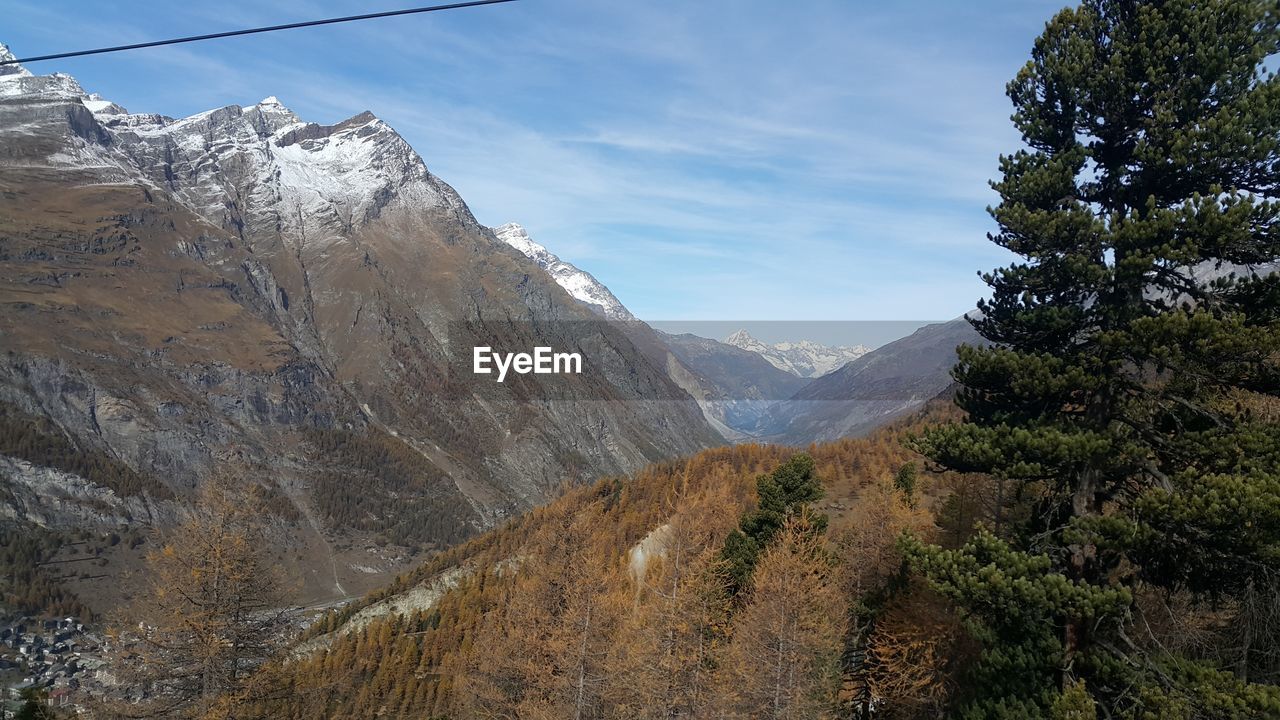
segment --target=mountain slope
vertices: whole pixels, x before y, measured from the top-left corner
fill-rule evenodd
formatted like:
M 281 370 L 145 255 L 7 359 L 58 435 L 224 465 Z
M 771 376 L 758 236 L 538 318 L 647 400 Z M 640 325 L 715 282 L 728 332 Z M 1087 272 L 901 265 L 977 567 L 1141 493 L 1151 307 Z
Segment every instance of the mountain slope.
M 743 512 L 755 506 L 755 479 L 784 463 L 795 450 L 773 445 L 744 445 L 705 451 L 688 458 L 654 465 L 624 479 L 607 479 L 583 488 L 432 560 L 393 584 L 320 619 L 281 671 L 289 690 L 280 702 L 264 701 L 263 712 L 273 717 L 476 717 L 469 704 L 483 702 L 493 716 L 521 715 L 536 708 L 540 717 L 572 717 L 585 698 L 589 708 L 583 717 L 720 716 L 713 706 L 733 699 L 738 685 L 707 680 L 727 667 L 724 642 L 745 630 L 752 597 L 728 602 L 714 572 L 727 536 Z M 893 548 L 902 530 L 932 533 L 931 507 L 940 487 L 921 487 L 919 508 L 908 508 L 890 481 L 896 469 L 917 457 L 899 442 L 902 432 L 954 416 L 950 403 L 942 403 L 870 438 L 842 440 L 809 448 L 826 495 L 813 509 L 829 516 L 830 562 L 839 562 L 851 591 L 827 595 L 826 618 L 844 617 L 860 593 L 897 574 L 902 563 Z M 678 697 L 691 704 L 674 713 L 662 706 Z M 787 594 L 759 593 L 753 600 L 790 598 Z M 758 705 L 730 717 L 755 717 Z M 496 678 L 503 680 L 497 693 L 486 692 Z M 747 672 L 766 678 L 756 663 Z
M 837 347 L 823 345 L 812 341 L 786 342 L 767 344 L 753 337 L 745 330 L 738 330 L 725 339 L 726 344 L 756 353 L 778 368 L 803 378 L 813 378 L 822 376 L 871 351 L 867 346 Z
M 708 389 L 706 404 L 729 429 L 737 433 L 736 440 L 756 434 L 762 416 L 775 402 L 789 398 L 811 381 L 779 368 L 757 353 L 714 340 L 690 334 L 660 333 L 668 348 L 679 361 L 703 378 Z
M 459 196 L 387 125 L 368 112 L 327 127 L 303 121 L 272 97 L 250 107 L 228 106 L 182 119 L 134 113 L 88 93 L 66 75 L 37 76 L 9 65 L 0 80 L 0 331 L 8 355 L 0 370 L 0 402 L 49 421 L 78 446 L 108 456 L 165 484 L 177 499 L 140 496 L 150 516 L 163 523 L 214 470 L 231 467 L 263 479 L 307 517 L 297 540 L 312 554 L 335 534 L 373 532 L 398 542 L 446 545 L 554 495 L 566 480 L 576 482 L 721 442 L 691 397 L 668 379 L 664 366 L 620 335 L 575 329 L 596 318 L 537 266 L 477 223 Z M 609 360 L 576 381 L 550 386 L 529 378 L 501 385 L 470 373 L 471 347 L 482 344 L 511 349 L 572 346 Z M 368 586 L 370 579 L 343 565 L 334 587 Z M 318 579 L 308 592 L 326 593 Z
M 924 326 L 909 336 L 887 344 L 810 383 L 786 401 L 775 404 L 761 421 L 761 433 L 773 441 L 797 445 L 864 434 L 907 412 L 917 409 L 951 385 L 950 369 L 955 364 L 955 348 L 962 343 L 977 344 L 984 342 L 964 317 L 947 322 Z
M 788 397 L 805 384 L 806 380 L 776 367 L 756 353 L 712 340 L 688 334 L 674 335 L 654 330 L 627 310 L 609 289 L 588 273 L 562 260 L 543 246 L 531 239 L 523 227 L 511 222 L 494 230 L 496 235 L 534 261 L 571 295 L 625 333 L 638 347 L 649 348 L 651 359 L 665 367 L 668 377 L 697 401 L 707 420 L 725 439 L 738 440 L 750 437 L 756 430 L 761 415 L 772 401 Z

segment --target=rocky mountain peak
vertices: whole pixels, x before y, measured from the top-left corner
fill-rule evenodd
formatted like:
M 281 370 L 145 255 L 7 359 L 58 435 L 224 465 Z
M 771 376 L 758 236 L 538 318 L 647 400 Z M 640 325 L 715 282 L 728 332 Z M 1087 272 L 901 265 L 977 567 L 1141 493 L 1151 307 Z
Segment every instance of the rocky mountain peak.
M 266 134 L 271 134 L 287 127 L 300 123 L 301 119 L 290 109 L 283 104 L 274 96 L 269 96 L 252 107 L 251 111 L 256 112 L 263 120 L 263 129 Z
M 509 222 L 494 228 L 494 232 L 510 244 L 514 246 L 516 242 L 520 242 L 539 247 L 545 251 L 545 248 L 532 241 L 526 229 L 520 224 L 513 222 Z
M 416 212 L 443 211 L 472 229 L 480 227 L 455 191 L 430 173 L 422 159 L 394 129 L 367 111 L 330 126 L 306 122 L 273 95 L 251 106 L 229 105 L 176 120 L 159 114 L 135 114 L 95 93 L 87 93 L 70 75 L 35 76 L 23 69 L 0 65 L 0 97 L 13 101 L 1 109 L 8 124 L 27 134 L 49 137 L 74 135 L 83 139 L 72 152 L 49 156 L 48 164 L 78 169 L 113 183 L 140 173 L 152 187 L 166 191 L 214 225 L 242 232 L 257 226 L 274 233 L 278 228 L 307 241 L 327 242 L 350 236 L 357 228 L 381 216 L 390 204 Z M 0 57 L 13 58 L 6 47 Z
M 561 259 L 542 245 L 532 240 L 525 228 L 517 223 L 508 223 L 493 229 L 494 234 L 501 240 L 526 256 L 544 270 L 570 295 L 607 319 L 613 320 L 634 321 L 635 317 L 613 294 L 609 289 L 589 273 Z
M 19 64 L 10 64 L 8 65 L 0 65 L 0 76 L 29 76 L 32 74 Z M 6 62 L 16 60 L 16 56 L 11 51 L 7 45 L 0 43 L 0 62 Z
M 469 373 L 470 347 L 561 347 L 578 340 L 557 324 L 526 322 L 541 317 L 570 321 L 631 316 L 603 285 L 537 246 L 552 272 L 498 242 L 392 126 L 366 110 L 334 124 L 310 123 L 272 96 L 255 103 L 218 107 L 183 118 L 128 111 L 64 75 L 34 75 L 18 69 L 0 76 L 0 216 L 5 219 L 5 251 L 0 257 L 0 335 L 22 355 L 0 367 L 0 397 L 145 475 L 189 489 L 230 458 L 242 456 L 289 476 L 296 454 L 310 468 L 331 467 L 333 473 L 291 499 L 302 507 L 325 506 L 326 531 L 403 537 L 441 547 L 551 496 L 564 482 L 617 473 L 723 441 L 668 372 L 666 359 L 614 332 L 587 330 L 585 340 L 611 361 L 573 383 L 540 378 L 505 384 Z M 350 469 L 349 442 L 360 443 L 371 467 Z M 382 510 L 351 514 L 357 496 Z M 405 477 L 388 470 L 391 461 L 415 468 Z
M 127 115 L 128 111 L 124 108 L 113 102 L 104 98 L 99 93 L 92 93 L 82 99 L 82 103 L 92 112 L 96 115 Z

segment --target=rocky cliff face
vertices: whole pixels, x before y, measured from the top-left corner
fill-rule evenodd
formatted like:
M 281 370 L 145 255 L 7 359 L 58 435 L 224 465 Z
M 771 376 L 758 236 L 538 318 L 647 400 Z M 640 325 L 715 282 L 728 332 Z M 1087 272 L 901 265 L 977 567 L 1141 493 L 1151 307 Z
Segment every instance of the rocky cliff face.
M 52 422 L 73 444 L 111 456 L 173 490 L 173 501 L 141 496 L 126 502 L 179 505 L 216 468 L 235 466 L 269 481 L 324 533 L 396 527 L 404 540 L 445 544 L 550 497 L 564 482 L 635 469 L 645 463 L 723 441 L 656 359 L 607 332 L 585 338 L 559 329 L 597 319 L 530 260 L 475 221 L 465 204 L 388 125 L 367 112 L 328 127 L 303 121 L 272 97 L 250 107 L 229 106 L 182 119 L 131 112 L 85 91 L 66 75 L 37 76 L 8 65 L 0 69 L 0 343 L 7 351 L 0 369 L 0 401 Z M 468 373 L 472 344 L 554 345 L 573 340 L 608 354 L 607 367 L 549 396 L 534 381 L 501 387 Z

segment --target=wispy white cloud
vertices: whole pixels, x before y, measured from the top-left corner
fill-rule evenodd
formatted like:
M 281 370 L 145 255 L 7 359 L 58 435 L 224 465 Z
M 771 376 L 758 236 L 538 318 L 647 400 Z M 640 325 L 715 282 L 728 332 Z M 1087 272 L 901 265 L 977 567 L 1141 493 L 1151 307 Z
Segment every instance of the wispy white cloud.
M 590 0 L 528 1 L 491 8 L 178 47 L 70 64 L 85 84 L 137 110 L 177 114 L 275 94 L 309 119 L 330 123 L 369 108 L 392 124 L 418 149 L 434 172 L 458 188 L 483 223 L 520 221 L 542 242 L 597 275 L 641 316 L 676 318 L 751 316 L 785 318 L 953 317 L 968 308 L 982 290 L 973 272 L 1001 262 L 1003 255 L 983 239 L 997 154 L 1016 145 L 1002 89 L 1056 3 L 998 0 L 982 8 L 916 0 L 884 6 L 828 0 L 797 4 L 744 1 L 601 3 Z M 156 1 L 95 3 L 9 2 L 20 40 L 44 46 L 123 41 L 365 11 L 364 3 L 318 0 L 183 6 Z

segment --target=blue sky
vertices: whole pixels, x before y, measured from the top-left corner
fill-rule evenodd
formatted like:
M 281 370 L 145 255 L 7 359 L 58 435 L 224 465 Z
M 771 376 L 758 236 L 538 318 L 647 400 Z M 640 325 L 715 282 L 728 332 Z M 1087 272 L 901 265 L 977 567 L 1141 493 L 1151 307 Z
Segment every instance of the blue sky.
M 603 280 L 639 317 L 654 320 L 913 320 L 953 318 L 971 308 L 985 289 L 975 274 L 1010 259 L 984 238 L 993 226 L 986 212 L 998 155 L 1018 148 L 1003 87 L 1025 61 L 1033 40 L 1063 1 L 1001 0 L 980 3 L 744 0 L 522 0 L 510 4 L 230 39 L 31 65 L 33 72 L 68 71 L 86 87 L 134 111 L 181 116 L 228 104 L 248 105 L 272 94 L 311 122 L 331 123 L 369 109 L 398 129 L 422 155 L 430 169 L 458 189 L 483 224 L 522 223 L 536 240 Z M 158 0 L 104 1 L 0 0 L 0 39 L 21 56 L 427 4 L 421 0 L 171 3 Z

